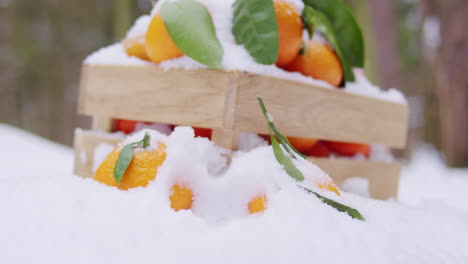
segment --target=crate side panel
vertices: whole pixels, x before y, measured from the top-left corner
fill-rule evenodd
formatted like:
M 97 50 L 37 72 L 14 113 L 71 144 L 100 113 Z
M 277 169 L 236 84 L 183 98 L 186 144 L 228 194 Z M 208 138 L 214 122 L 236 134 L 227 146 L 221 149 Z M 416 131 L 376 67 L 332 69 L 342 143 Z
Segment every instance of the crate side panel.
M 83 66 L 83 82 L 81 87 L 80 110 L 82 114 L 107 116 L 117 118 L 185 125 L 213 128 L 222 127 L 225 97 L 225 89 L 229 82 L 230 73 L 226 72 L 209 70 L 175 70 L 165 71 L 155 66 L 90 65 Z
M 246 74 L 244 79 L 240 81 L 237 107 L 236 112 L 236 130 L 249 132 L 268 133 L 267 127 L 257 102 L 257 97 L 262 97 L 269 112 L 273 115 L 275 123 L 284 134 L 289 136 L 308 137 L 347 142 L 364 143 L 379 143 L 394 147 L 403 147 L 406 143 L 407 118 L 408 114 L 407 105 L 384 101 L 368 97 L 346 93 L 337 89 L 331 89 L 309 85 L 291 81 L 256 75 Z
M 396 198 L 398 193 L 398 189 L 401 165 L 396 162 L 388 163 L 365 161 L 361 161 L 342 159 L 317 159 L 311 158 L 309 159 L 326 172 L 327 172 L 337 185 L 341 187 L 347 179 L 357 177 L 367 179 L 369 184 L 369 192 L 371 197 L 377 199 L 382 199 Z

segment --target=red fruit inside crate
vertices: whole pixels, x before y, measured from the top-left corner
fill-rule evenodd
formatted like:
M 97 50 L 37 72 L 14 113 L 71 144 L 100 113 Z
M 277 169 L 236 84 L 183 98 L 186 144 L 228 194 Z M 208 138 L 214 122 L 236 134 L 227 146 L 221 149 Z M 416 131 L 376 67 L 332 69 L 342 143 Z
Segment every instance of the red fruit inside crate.
M 132 133 L 135 129 L 135 127 L 138 122 L 139 121 L 127 120 L 121 119 L 117 119 L 116 122 L 116 131 L 120 131 L 126 134 L 128 134 Z
M 358 154 L 361 154 L 368 158 L 369 158 L 370 154 L 370 146 L 366 144 L 348 143 L 341 142 L 323 141 L 327 148 L 334 153 L 335 153 L 342 156 L 354 156 Z
M 310 150 L 317 144 L 318 140 L 313 138 L 308 138 L 292 137 L 288 137 L 288 139 L 292 146 L 298 151 L 304 154 L 305 153 Z
M 211 139 L 212 135 L 212 129 L 202 128 L 193 127 L 194 131 L 196 137 L 202 137 L 206 138 Z
M 327 147 L 322 141 L 318 141 L 313 147 L 302 153 L 304 154 L 304 155 L 312 157 L 328 157 L 331 155 L 330 151 Z

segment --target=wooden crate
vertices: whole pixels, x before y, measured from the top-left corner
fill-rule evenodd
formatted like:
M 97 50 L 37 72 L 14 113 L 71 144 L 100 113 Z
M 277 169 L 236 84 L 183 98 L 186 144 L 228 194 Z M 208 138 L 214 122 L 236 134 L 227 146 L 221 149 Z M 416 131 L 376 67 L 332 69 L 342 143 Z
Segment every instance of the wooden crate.
M 343 92 L 337 89 L 332 89 L 281 79 L 236 71 L 202 70 L 175 70 L 165 71 L 153 65 L 126 66 L 118 65 L 83 65 L 79 104 L 79 113 L 93 117 L 93 129 L 105 132 L 111 132 L 113 118 L 126 119 L 210 128 L 214 130 L 212 139 L 218 146 L 236 149 L 239 132 L 268 133 L 268 128 L 257 102 L 256 97 L 262 97 L 278 128 L 287 136 L 307 137 L 346 142 L 383 144 L 394 149 L 404 147 L 406 140 L 408 109 L 406 105 Z M 370 192 L 372 197 L 383 199 L 396 196 L 400 167 L 399 163 L 383 163 L 367 161 L 354 161 L 347 159 L 313 159 L 315 163 L 327 172 L 339 184 L 349 177 L 363 177 L 369 180 Z M 75 148 L 78 156 L 82 152 L 90 153 L 97 143 L 110 139 L 85 131 L 81 131 L 75 135 Z M 81 176 L 88 177 L 93 175 L 91 158 L 83 162 L 76 158 L 75 172 Z

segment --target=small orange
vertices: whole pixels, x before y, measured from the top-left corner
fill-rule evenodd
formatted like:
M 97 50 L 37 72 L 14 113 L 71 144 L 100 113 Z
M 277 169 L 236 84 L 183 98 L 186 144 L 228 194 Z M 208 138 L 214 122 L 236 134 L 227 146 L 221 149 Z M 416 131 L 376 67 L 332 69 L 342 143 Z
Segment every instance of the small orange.
M 123 46 L 128 56 L 132 56 L 145 60 L 149 61 L 150 60 L 147 54 L 145 42 L 145 34 L 140 36 L 128 38 L 123 41 Z
M 318 141 L 317 139 L 309 138 L 292 137 L 288 137 L 288 139 L 292 146 L 298 151 L 304 154 L 305 153 L 316 145 Z
M 339 86 L 343 79 L 343 71 L 340 60 L 333 50 L 326 44 L 315 41 L 311 41 L 307 43 L 305 54 L 297 56 L 292 63 L 288 65 L 286 69 L 289 71 L 296 71 L 308 76 L 325 81 L 335 86 Z
M 279 49 L 278 60 L 275 64 L 279 67 L 283 67 L 287 65 L 292 62 L 302 48 L 302 41 L 303 27 L 301 17 L 299 13 L 289 4 L 282 0 L 274 1 L 275 12 L 278 24 L 279 34 Z
M 340 193 L 338 187 L 332 182 L 330 182 L 326 184 L 319 184 L 318 186 L 320 189 L 330 191 L 335 193 L 340 196 Z
M 130 164 L 119 183 L 114 178 L 114 168 L 119 156 L 121 149 L 119 148 L 114 149 L 107 157 L 97 170 L 94 177 L 95 180 L 109 186 L 114 186 L 122 190 L 139 187 L 144 187 L 148 185 L 150 181 L 154 180 L 156 177 L 158 168 L 160 167 L 166 158 L 165 145 L 160 143 L 157 149 L 151 150 L 136 151 Z
M 193 200 L 193 194 L 192 190 L 186 187 L 176 184 L 172 186 L 172 192 L 170 196 L 171 208 L 175 210 L 175 211 L 192 209 L 191 208 Z
M 149 57 L 154 63 L 159 63 L 165 60 L 171 59 L 183 56 L 183 53 L 176 45 L 172 40 L 167 30 L 163 20 L 160 13 L 152 18 L 146 34 L 146 50 Z
M 250 214 L 254 214 L 257 213 L 262 212 L 267 209 L 266 203 L 267 205 L 267 199 L 266 195 L 262 195 L 264 196 L 259 196 L 254 198 L 250 201 L 248 205 L 248 209 Z

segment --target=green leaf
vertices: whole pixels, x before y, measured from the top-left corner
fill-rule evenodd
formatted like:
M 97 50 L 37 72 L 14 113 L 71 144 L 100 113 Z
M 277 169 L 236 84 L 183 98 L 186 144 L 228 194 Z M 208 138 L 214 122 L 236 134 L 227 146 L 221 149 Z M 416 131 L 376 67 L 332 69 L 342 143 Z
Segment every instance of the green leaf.
M 122 149 L 117 160 L 116 164 L 114 168 L 114 178 L 119 184 L 123 177 L 123 176 L 128 168 L 133 158 L 134 152 L 134 147 L 142 146 L 144 149 L 148 147 L 150 142 L 150 136 L 148 132 L 146 132 L 142 140 L 125 145 Z
M 335 31 L 331 24 L 329 20 L 322 12 L 315 10 L 309 6 L 306 6 L 303 11 L 302 18 L 305 23 L 307 28 L 313 27 L 317 29 L 325 35 L 327 39 L 333 47 L 339 57 L 343 68 L 345 79 L 347 81 L 354 82 L 355 78 L 352 68 L 342 50 L 341 45 L 338 43 Z M 313 29 L 309 29 L 311 30 L 313 35 Z
M 313 8 L 323 13 L 328 19 L 335 32 L 337 42 L 340 46 L 343 52 L 344 57 L 347 59 L 351 66 L 356 67 L 364 67 L 365 56 L 364 53 L 364 41 L 362 32 L 349 7 L 341 0 L 303 0 L 304 4 Z
M 257 63 L 269 65 L 276 63 L 278 59 L 279 38 L 278 27 L 274 7 L 273 0 L 237 0 L 234 4 L 233 24 L 232 31 L 233 34 L 237 43 L 244 46 Z
M 363 221 L 365 220 L 363 216 L 359 213 L 359 211 L 353 208 L 347 206 L 325 197 L 311 190 L 304 187 L 298 185 L 300 188 L 306 191 L 315 195 L 316 196 L 325 203 L 330 206 L 336 209 L 340 212 L 344 212 L 354 219 L 362 220 Z
M 133 144 L 128 144 L 123 147 L 119 155 L 118 159 L 114 168 L 114 178 L 119 184 L 123 176 L 128 168 L 133 158 L 134 153 Z
M 220 69 L 224 52 L 222 46 L 217 38 L 215 28 L 210 14 L 208 10 L 204 5 L 193 0 L 179 0 L 174 2 L 167 2 L 162 5 L 161 10 L 161 15 L 171 38 L 179 49 L 183 51 L 185 55 L 211 68 Z
M 285 155 L 280 146 L 278 142 L 271 132 L 270 131 L 271 142 L 272 140 L 272 145 L 275 157 L 277 159 L 278 163 L 282 165 L 285 169 L 286 173 L 296 180 L 300 182 L 304 181 L 304 177 L 301 171 L 297 169 L 291 160 Z
M 259 97 L 257 97 L 257 100 L 261 108 L 263 114 L 266 120 L 270 130 L 273 131 L 276 136 L 281 144 L 291 157 L 295 159 L 297 158 L 294 153 L 298 154 L 301 158 L 307 159 L 307 157 L 295 149 L 290 143 L 286 136 L 282 135 L 276 127 L 274 123 L 269 119 L 268 113 L 262 99 Z
M 304 181 L 304 177 L 302 173 L 294 164 L 290 159 L 283 151 L 278 141 L 273 134 L 275 133 L 277 137 L 279 135 L 285 139 L 287 143 L 281 143 L 285 149 L 290 148 L 296 152 L 297 152 L 290 144 L 286 137 L 277 131 L 278 135 L 273 131 L 275 127 L 274 124 L 270 118 L 267 111 L 262 99 L 260 97 L 256 97 L 259 104 L 263 114 L 268 123 L 270 136 L 273 150 L 275 157 L 279 164 L 283 166 L 288 175 L 300 182 Z M 365 220 L 359 212 L 358 210 L 352 208 L 325 197 L 313 191 L 299 185 L 296 185 L 306 191 L 315 195 L 322 201 L 328 205 L 336 209 L 341 212 L 345 212 L 353 218 L 360 220 Z

